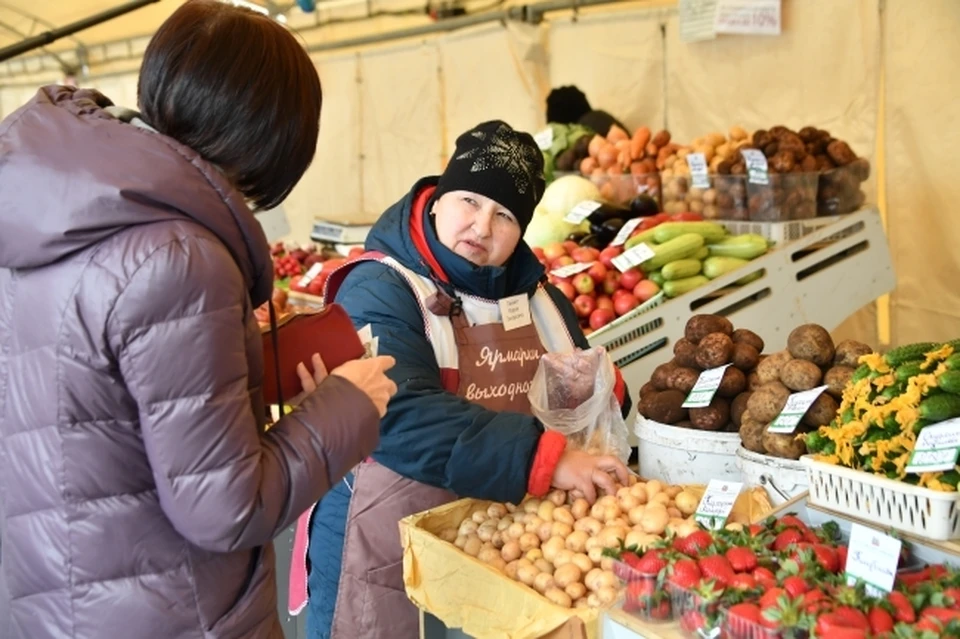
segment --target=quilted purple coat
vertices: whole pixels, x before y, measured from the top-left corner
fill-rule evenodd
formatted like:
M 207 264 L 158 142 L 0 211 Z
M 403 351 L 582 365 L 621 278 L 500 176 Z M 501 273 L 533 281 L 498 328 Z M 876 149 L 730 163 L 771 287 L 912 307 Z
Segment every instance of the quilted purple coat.
M 297 410 L 263 433 L 264 408 L 259 386 L 264 370 L 260 335 L 252 313 L 272 292 L 272 265 L 265 236 L 241 196 L 214 167 L 174 140 L 116 118 L 101 108 L 109 103 L 96 92 L 49 86 L 0 124 L 0 636 L 4 639 L 163 639 L 280 638 L 272 540 L 374 448 L 380 423 L 374 406 L 357 388 L 340 378 L 329 378 Z

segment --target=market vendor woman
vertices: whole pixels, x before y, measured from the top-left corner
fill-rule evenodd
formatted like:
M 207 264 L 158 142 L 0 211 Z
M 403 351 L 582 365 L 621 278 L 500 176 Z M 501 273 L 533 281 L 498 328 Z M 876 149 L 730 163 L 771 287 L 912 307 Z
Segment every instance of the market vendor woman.
M 308 638 L 403 639 L 419 637 L 419 614 L 404 592 L 398 521 L 406 516 L 464 497 L 519 503 L 527 493 L 543 495 L 552 487 L 580 491 L 591 498 L 599 488 L 613 491 L 614 476 L 626 484 L 626 468 L 617 457 L 593 455 L 567 448 L 564 436 L 548 430 L 530 414 L 527 392 L 542 353 L 589 348 L 571 305 L 558 290 L 544 282 L 544 269 L 521 238 L 544 188 L 542 156 L 532 137 L 498 121 L 484 123 L 458 137 L 454 155 L 442 176 L 421 179 L 404 198 L 384 213 L 366 240 L 367 258 L 332 275 L 326 295 L 345 307 L 358 329 L 370 325 L 381 355 L 392 355 L 398 364 L 388 373 L 399 387 L 381 422 L 381 441 L 373 456 L 318 504 L 310 525 Z M 511 306 L 511 322 L 502 323 L 501 307 Z M 625 403 L 621 380 L 617 385 L 621 406 Z

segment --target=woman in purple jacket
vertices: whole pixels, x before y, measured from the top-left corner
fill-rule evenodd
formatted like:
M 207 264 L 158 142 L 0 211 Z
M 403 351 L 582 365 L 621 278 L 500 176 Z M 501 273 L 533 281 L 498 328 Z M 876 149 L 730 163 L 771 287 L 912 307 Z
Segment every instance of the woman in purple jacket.
M 318 385 L 293 412 L 264 432 L 262 341 L 252 311 L 271 297 L 273 271 L 268 244 L 247 202 L 266 209 L 282 201 L 299 180 L 315 154 L 321 99 L 320 83 L 310 59 L 291 34 L 267 17 L 213 0 L 194 0 L 181 6 L 159 30 L 146 51 L 139 80 L 140 114 L 116 108 L 97 92 L 49 86 L 0 124 L 0 635 L 4 639 L 281 639 L 271 540 L 374 449 L 386 403 L 396 388 L 385 375 L 393 360 L 379 357 L 317 374 Z

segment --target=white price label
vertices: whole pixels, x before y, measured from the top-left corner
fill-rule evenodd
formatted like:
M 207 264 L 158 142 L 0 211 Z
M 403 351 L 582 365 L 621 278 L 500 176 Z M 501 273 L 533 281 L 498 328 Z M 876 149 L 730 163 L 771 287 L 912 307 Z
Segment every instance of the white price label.
M 641 264 L 655 256 L 653 251 L 646 243 L 640 243 L 610 261 L 616 268 L 622 272 L 628 271 L 632 268 L 639 267 Z
M 298 283 L 298 286 L 303 287 L 307 287 L 313 279 L 314 279 L 322 272 L 323 264 L 319 262 L 313 264 L 301 278 Z
M 724 34 L 770 35 L 779 35 L 781 31 L 781 0 L 717 0 L 714 19 L 714 27 L 715 33 Z
M 726 370 L 731 365 L 728 364 L 721 367 L 705 370 L 700 375 L 693 388 L 682 405 L 683 408 L 704 408 L 709 406 L 718 388 Z
M 754 149 L 741 149 L 741 153 L 744 159 L 747 171 L 748 178 L 748 182 L 752 184 L 765 185 L 769 185 L 769 170 L 766 157 L 761 150 Z
M 723 527 L 742 489 L 743 484 L 739 482 L 728 482 L 711 479 L 697 508 L 694 516 L 697 521 L 703 523 L 707 528 L 718 529 Z
M 628 240 L 635 229 L 642 223 L 644 218 L 638 217 L 626 221 L 619 231 L 609 246 L 621 246 Z
M 368 324 L 358 331 L 358 336 L 365 349 L 365 354 L 364 358 L 369 358 L 376 357 L 378 352 L 378 337 L 374 337 L 372 333 L 372 327 Z
M 564 219 L 564 221 L 573 224 L 581 224 L 588 216 L 603 205 L 601 203 L 593 200 L 585 200 L 573 207 L 568 213 Z
M 520 294 L 510 297 L 501 299 L 499 302 L 504 330 L 508 331 L 528 325 L 532 322 L 531 318 L 529 304 L 529 300 L 526 294 Z
M 897 539 L 864 526 L 853 523 L 851 529 L 848 554 L 845 569 L 845 575 L 849 585 L 859 580 L 865 582 L 869 595 L 878 596 L 891 591 L 895 582 L 902 542 Z
M 768 427 L 769 432 L 783 434 L 793 433 L 809 409 L 817 399 L 829 386 L 824 385 L 813 389 L 791 394 L 788 398 L 784 407 L 780 413 Z
M 710 189 L 710 184 L 708 168 L 708 164 L 703 153 L 691 153 L 686 156 L 686 160 L 691 174 L 691 181 L 692 187 L 700 189 Z
M 568 265 L 555 269 L 550 272 L 553 276 L 564 278 L 589 270 L 596 262 L 590 262 L 588 263 L 577 263 Z
M 928 426 L 921 430 L 917 438 L 912 455 L 909 459 L 905 469 L 907 473 L 920 473 L 953 470 L 960 455 L 960 418 L 956 418 Z
M 547 127 L 533 136 L 536 143 L 541 150 L 546 151 L 550 149 L 554 142 L 553 130 L 551 127 Z

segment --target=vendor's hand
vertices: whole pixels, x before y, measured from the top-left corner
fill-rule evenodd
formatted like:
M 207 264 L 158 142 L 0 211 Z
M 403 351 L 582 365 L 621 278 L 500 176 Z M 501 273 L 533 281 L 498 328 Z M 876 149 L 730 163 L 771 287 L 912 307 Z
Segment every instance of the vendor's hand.
M 629 485 L 629 472 L 625 465 L 615 456 L 598 456 L 577 450 L 569 449 L 564 451 L 553 473 L 552 484 L 555 488 L 568 491 L 579 491 L 591 505 L 597 500 L 597 486 L 608 494 L 615 494 L 616 490 L 614 478 L 609 474 L 613 472 L 621 485 Z
M 395 365 L 395 358 L 388 356 L 377 356 L 348 362 L 333 370 L 331 374 L 341 377 L 349 381 L 366 394 L 374 404 L 381 418 L 385 415 L 389 399 L 396 393 L 397 388 L 393 381 L 384 374 Z

